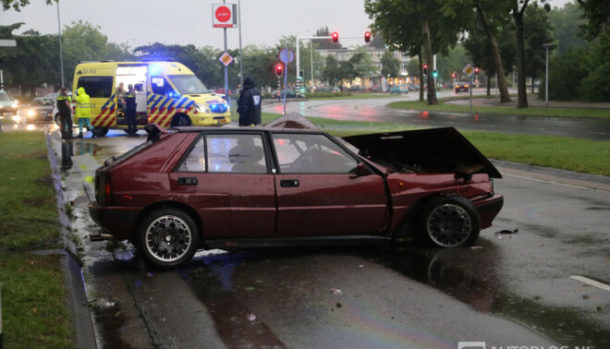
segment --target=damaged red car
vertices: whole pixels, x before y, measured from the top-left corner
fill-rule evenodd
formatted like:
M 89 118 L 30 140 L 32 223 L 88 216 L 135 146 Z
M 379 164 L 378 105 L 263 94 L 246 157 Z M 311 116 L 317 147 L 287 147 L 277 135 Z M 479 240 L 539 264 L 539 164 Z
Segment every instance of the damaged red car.
M 239 248 L 278 245 L 338 244 L 398 241 L 413 237 L 443 248 L 471 245 L 477 238 L 480 230 L 489 227 L 503 205 L 503 195 L 494 192 L 493 178 L 501 178 L 499 171 L 453 127 L 335 138 L 319 130 L 300 130 L 283 127 L 247 128 L 176 128 L 168 131 L 149 124 L 149 140 L 119 157 L 109 159 L 95 173 L 96 200 L 90 204 L 90 213 L 94 220 L 117 239 L 129 239 L 142 253 L 146 260 L 156 266 L 169 267 L 188 262 L 199 248 Z

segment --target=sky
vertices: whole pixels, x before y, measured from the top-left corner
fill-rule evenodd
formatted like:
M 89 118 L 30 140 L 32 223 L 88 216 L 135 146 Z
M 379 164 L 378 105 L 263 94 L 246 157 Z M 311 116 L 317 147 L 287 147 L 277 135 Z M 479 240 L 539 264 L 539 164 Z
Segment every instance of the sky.
M 110 42 L 125 43 L 132 47 L 159 42 L 166 44 L 192 44 L 198 47 L 204 46 L 223 47 L 223 29 L 212 28 L 212 4 L 223 2 L 217 0 L 60 0 L 59 8 L 62 27 L 79 20 L 89 22 L 100 27 L 101 32 L 108 36 Z M 312 36 L 317 29 L 327 25 L 330 31 L 340 32 L 340 41 L 345 46 L 362 45 L 363 39 L 347 39 L 346 36 L 362 36 L 372 22 L 364 11 L 364 0 L 241 0 L 242 46 L 253 44 L 274 47 L 283 35 Z M 18 12 L 12 10 L 4 11 L 0 10 L 0 25 L 7 25 L 19 22 L 25 23 L 20 32 L 31 29 L 36 30 L 43 34 L 56 34 L 58 30 L 57 17 L 57 6 L 48 6 L 44 0 L 30 0 L 30 4 Z M 239 42 L 238 29 L 228 29 L 228 48 L 237 48 Z M 550 0 L 551 6 L 560 6 L 572 0 Z M 229 0 L 228 3 L 237 3 L 237 0 Z

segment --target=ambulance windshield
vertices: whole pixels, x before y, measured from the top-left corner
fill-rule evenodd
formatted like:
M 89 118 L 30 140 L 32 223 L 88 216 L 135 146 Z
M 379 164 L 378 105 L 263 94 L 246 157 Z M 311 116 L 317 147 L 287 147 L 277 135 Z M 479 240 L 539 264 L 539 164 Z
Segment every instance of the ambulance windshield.
M 171 75 L 169 77 L 180 94 L 198 94 L 209 93 L 209 92 L 205 85 L 194 75 Z

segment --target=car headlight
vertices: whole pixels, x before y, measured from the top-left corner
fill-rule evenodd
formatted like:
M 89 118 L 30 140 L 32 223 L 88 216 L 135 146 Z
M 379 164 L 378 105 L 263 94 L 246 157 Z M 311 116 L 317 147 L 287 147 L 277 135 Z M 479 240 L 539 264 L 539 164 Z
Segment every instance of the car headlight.
M 17 123 L 19 123 L 21 121 L 21 117 L 18 115 L 13 115 L 12 118 L 13 121 Z
M 210 113 L 210 109 L 207 105 L 197 104 L 197 108 L 198 112 L 203 113 Z
M 12 103 L 11 106 L 13 108 L 17 108 L 18 106 L 18 101 L 17 103 L 16 101 Z
M 27 110 L 27 115 L 28 117 L 32 117 L 36 115 L 36 111 L 32 109 L 28 109 L 30 110 Z

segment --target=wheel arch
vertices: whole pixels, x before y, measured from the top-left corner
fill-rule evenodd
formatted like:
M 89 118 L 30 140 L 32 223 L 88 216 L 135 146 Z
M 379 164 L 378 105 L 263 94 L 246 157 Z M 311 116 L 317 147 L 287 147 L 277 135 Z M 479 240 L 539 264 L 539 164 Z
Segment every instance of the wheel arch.
M 176 120 L 181 117 L 183 117 L 187 119 L 189 121 L 190 125 L 193 125 L 193 121 L 189 115 L 187 113 L 183 112 L 176 112 L 171 118 L 169 124 L 172 127 L 174 127 L 175 120 Z

